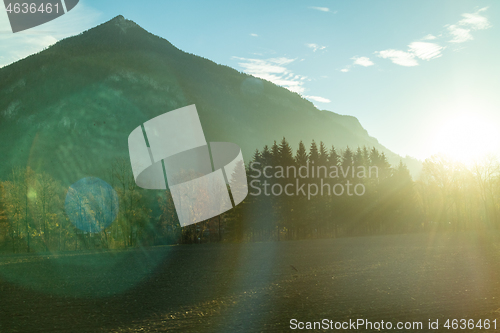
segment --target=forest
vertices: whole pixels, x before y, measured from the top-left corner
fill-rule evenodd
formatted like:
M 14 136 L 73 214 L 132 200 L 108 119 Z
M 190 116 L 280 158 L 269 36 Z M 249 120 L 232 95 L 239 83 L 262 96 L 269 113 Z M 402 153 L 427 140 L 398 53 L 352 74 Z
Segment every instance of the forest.
M 396 167 L 389 164 L 384 154 L 372 147 L 345 148 L 341 150 L 313 141 L 306 146 L 301 140 L 295 153 L 290 144 L 284 139 L 255 151 L 251 161 L 236 168 L 230 179 L 237 179 L 245 172 L 249 185 L 247 198 L 232 210 L 203 222 L 180 228 L 170 191 L 148 191 L 137 187 L 133 178 L 128 160 L 118 159 L 110 166 L 105 181 L 95 177 L 86 178 L 66 188 L 48 172 L 19 167 L 13 168 L 10 175 L 0 182 L 0 251 L 7 252 L 77 251 L 95 249 L 116 249 L 143 246 L 215 242 L 250 242 L 364 236 L 373 235 L 433 232 L 450 232 L 497 229 L 500 225 L 500 165 L 492 155 L 467 166 L 441 155 L 436 155 L 424 161 L 420 179 L 413 180 L 408 169 L 401 161 Z M 316 166 L 316 177 L 300 177 L 295 174 L 276 174 L 276 170 L 296 171 L 305 166 Z M 294 189 L 286 194 L 284 188 L 299 185 L 305 192 Z M 357 170 L 371 170 L 373 174 L 359 174 Z

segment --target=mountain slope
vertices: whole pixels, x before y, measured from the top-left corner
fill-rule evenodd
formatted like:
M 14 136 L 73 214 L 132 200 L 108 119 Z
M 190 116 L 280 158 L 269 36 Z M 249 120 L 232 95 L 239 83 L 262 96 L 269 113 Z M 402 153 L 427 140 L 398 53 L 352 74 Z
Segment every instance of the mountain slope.
M 13 166 L 30 166 L 35 169 L 47 171 L 68 185 L 86 176 L 107 177 L 111 162 L 115 157 L 128 157 L 127 139 L 130 132 L 144 122 L 160 114 L 191 104 L 196 104 L 205 133 L 207 141 L 228 141 L 236 143 L 241 147 L 247 161 L 256 149 L 285 137 L 295 148 L 301 139 L 307 144 L 313 139 L 339 148 L 363 146 L 374 146 L 386 153 L 391 164 L 398 163 L 401 158 L 381 145 L 365 131 L 356 118 L 318 110 L 308 101 L 286 89 L 177 49 L 167 41 L 149 33 L 131 21 L 119 16 L 112 20 L 77 36 L 66 39 L 39 53 L 0 69 L 0 178 L 5 178 Z

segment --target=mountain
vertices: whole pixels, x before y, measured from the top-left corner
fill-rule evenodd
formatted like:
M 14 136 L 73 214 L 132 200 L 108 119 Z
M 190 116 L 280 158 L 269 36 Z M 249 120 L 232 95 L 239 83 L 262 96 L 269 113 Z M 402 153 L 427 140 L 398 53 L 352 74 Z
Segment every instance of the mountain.
M 240 145 L 247 162 L 255 150 L 284 137 L 296 148 L 301 139 L 308 145 L 312 139 L 341 148 L 363 146 L 373 146 L 384 152 L 392 164 L 399 163 L 400 157 L 390 151 L 369 135 L 356 118 L 318 109 L 310 102 L 286 89 L 200 57 L 179 50 L 166 40 L 149 33 L 133 22 L 118 16 L 112 20 L 76 36 L 62 40 L 43 51 L 0 69 L 0 179 L 6 179 L 13 166 L 30 166 L 37 171 L 46 171 L 67 186 L 86 176 L 108 177 L 111 162 L 116 157 L 128 157 L 128 136 L 132 130 L 144 122 L 160 114 L 195 103 L 208 141 L 229 141 Z M 410 169 L 416 170 L 410 159 Z

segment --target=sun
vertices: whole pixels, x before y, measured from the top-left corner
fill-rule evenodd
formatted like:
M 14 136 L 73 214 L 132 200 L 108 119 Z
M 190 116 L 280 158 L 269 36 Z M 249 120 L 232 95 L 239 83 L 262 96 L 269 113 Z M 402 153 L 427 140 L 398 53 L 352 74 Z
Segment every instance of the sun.
M 469 165 L 489 154 L 494 154 L 498 152 L 500 147 L 500 140 L 499 129 L 494 126 L 494 123 L 476 114 L 462 114 L 449 119 L 440 127 L 434 140 L 432 149 L 434 152 L 444 154 L 459 162 Z

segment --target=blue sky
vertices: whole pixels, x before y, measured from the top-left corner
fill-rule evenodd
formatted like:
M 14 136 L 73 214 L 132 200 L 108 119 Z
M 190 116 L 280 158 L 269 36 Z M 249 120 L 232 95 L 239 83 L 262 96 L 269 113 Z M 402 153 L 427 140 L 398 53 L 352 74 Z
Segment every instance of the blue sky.
M 0 67 L 37 51 L 60 39 L 80 32 L 121 14 L 137 23 L 147 30 L 168 40 L 180 49 L 274 82 L 305 96 L 321 109 L 356 116 L 369 133 L 390 149 L 404 156 L 408 155 L 423 159 L 439 151 L 450 152 L 472 141 L 496 152 L 500 151 L 500 136 L 496 133 L 500 126 L 500 81 L 499 40 L 500 4 L 490 1 L 248 1 L 169 1 L 81 0 L 79 5 L 65 16 L 25 32 L 14 34 L 10 32 L 5 12 L 0 12 Z M 466 147 L 468 154 L 476 153 L 477 147 Z

